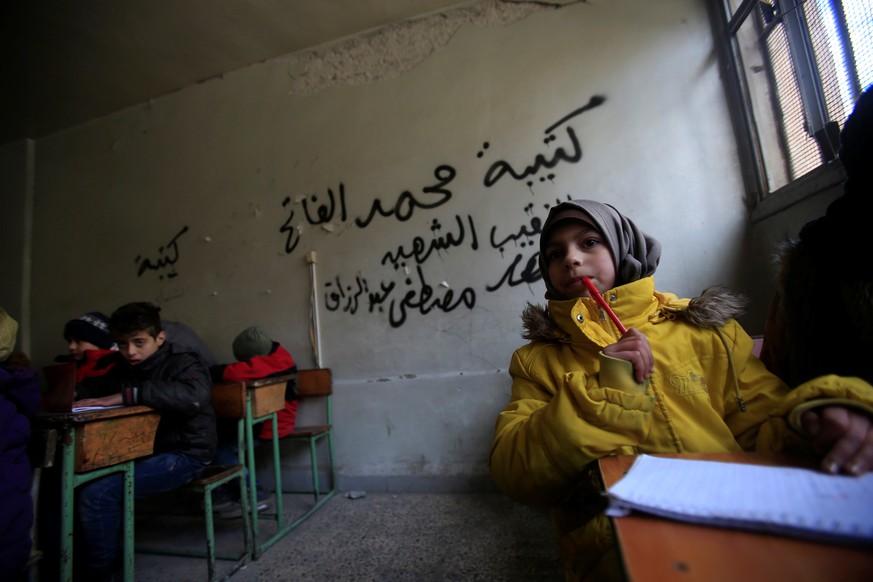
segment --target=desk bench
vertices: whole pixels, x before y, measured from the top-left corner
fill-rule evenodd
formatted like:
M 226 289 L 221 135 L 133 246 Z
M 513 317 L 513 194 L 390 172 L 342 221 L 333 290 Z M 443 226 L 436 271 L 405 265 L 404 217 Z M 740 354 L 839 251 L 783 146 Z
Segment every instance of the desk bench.
M 286 383 L 290 380 L 296 380 L 298 400 L 323 399 L 325 424 L 315 427 L 298 427 L 284 440 L 303 440 L 309 445 L 313 487 L 309 490 L 287 490 L 283 488 L 278 430 L 272 431 L 272 455 L 275 486 L 275 512 L 262 514 L 252 509 L 249 516 L 252 524 L 253 550 L 255 559 L 307 518 L 336 493 L 332 431 L 332 411 L 331 406 L 332 382 L 329 369 L 300 370 L 295 374 L 271 377 L 243 382 L 213 383 L 213 402 L 218 418 L 238 418 L 238 449 L 248 471 L 248 482 L 249 508 L 257 508 L 256 468 L 254 426 L 270 419 L 277 427 L 276 412 L 283 408 Z M 293 494 L 306 493 L 314 496 L 314 505 L 291 521 L 286 521 L 283 500 L 284 493 Z M 319 486 L 316 447 L 320 439 L 327 439 L 329 458 L 330 488 L 324 489 Z M 259 542 L 261 520 L 275 521 L 276 531 L 268 539 Z

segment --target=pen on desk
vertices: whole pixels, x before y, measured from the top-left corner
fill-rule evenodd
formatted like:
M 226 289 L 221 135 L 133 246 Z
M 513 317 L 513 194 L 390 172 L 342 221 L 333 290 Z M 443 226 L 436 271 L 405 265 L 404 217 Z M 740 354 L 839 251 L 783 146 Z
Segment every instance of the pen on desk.
M 604 310 L 620 331 L 623 334 L 627 333 L 627 329 L 610 307 L 606 301 L 588 277 L 583 277 L 582 279 L 589 291 L 591 296 Z

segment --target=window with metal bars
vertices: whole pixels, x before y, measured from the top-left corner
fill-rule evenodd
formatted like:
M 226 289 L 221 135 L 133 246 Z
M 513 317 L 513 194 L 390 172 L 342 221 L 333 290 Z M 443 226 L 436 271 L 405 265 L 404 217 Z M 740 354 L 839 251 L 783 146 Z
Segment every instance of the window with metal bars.
M 720 21 L 717 28 L 724 39 L 723 52 L 727 60 L 732 101 L 741 111 L 741 142 L 747 162 L 747 177 L 755 202 L 836 159 L 839 148 L 839 133 L 857 98 L 873 81 L 873 0 L 714 0 Z

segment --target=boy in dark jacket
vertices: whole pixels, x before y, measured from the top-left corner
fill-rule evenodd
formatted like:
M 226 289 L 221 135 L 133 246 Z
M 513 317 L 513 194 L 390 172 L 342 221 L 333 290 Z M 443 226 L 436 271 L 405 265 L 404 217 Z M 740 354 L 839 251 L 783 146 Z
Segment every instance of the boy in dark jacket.
M 135 461 L 134 494 L 139 498 L 173 490 L 192 481 L 213 458 L 217 442 L 215 418 L 211 398 L 211 385 L 208 369 L 199 356 L 188 348 L 167 342 L 157 307 L 149 303 L 141 302 L 123 305 L 110 318 L 109 329 L 119 348 L 118 360 L 106 375 L 89 379 L 77 386 L 78 406 L 144 405 L 154 408 L 161 413 L 152 455 Z M 123 496 L 123 476 L 115 473 L 82 486 L 77 507 L 86 556 L 85 563 L 94 579 L 111 577 L 120 565 L 119 542 Z

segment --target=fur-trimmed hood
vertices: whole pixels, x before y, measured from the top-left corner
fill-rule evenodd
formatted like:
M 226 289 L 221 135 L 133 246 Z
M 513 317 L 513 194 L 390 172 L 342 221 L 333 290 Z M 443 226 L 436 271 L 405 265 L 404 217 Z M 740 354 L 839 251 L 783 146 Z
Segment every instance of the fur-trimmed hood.
M 747 302 L 745 297 L 719 286 L 712 286 L 705 289 L 700 296 L 693 299 L 662 303 L 654 318 L 671 319 L 680 318 L 700 327 L 721 327 L 731 319 L 735 319 L 742 315 Z M 526 340 L 556 342 L 569 341 L 567 335 L 552 318 L 547 307 L 528 303 L 522 315 L 523 329 L 522 337 Z

